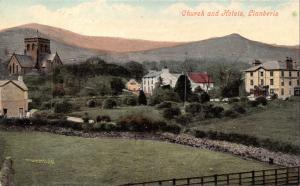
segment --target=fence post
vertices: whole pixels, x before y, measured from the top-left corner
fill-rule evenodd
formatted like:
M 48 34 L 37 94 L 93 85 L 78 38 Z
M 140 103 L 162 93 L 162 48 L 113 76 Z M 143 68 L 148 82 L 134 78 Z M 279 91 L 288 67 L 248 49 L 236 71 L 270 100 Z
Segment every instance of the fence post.
M 229 185 L 229 174 L 227 174 L 227 185 Z
M 239 185 L 242 185 L 241 173 L 239 173 Z
M 176 184 L 176 179 L 172 179 L 174 180 L 171 182 L 173 182 L 173 186 L 177 185 Z
M 265 170 L 261 171 L 263 172 L 263 185 L 265 185 Z
M 215 173 L 214 178 L 214 182 L 216 186 L 217 184 L 217 175 Z
M 205 184 L 204 183 L 204 180 L 202 176 L 201 178 L 201 185 Z
M 277 174 L 277 169 L 275 169 L 275 185 L 279 184 L 278 183 L 278 178 L 277 176 L 278 172 Z
M 289 182 L 289 168 L 287 167 L 286 171 L 287 169 L 286 174 L 286 184 L 290 183 Z
M 187 178 L 187 185 L 190 185 L 190 178 Z
M 159 181 L 159 186 L 163 185 L 162 184 L 162 181 Z
M 256 172 L 252 171 L 252 185 L 255 185 L 255 173 Z
M 298 179 L 297 183 L 300 184 L 300 167 L 297 167 L 298 175 Z

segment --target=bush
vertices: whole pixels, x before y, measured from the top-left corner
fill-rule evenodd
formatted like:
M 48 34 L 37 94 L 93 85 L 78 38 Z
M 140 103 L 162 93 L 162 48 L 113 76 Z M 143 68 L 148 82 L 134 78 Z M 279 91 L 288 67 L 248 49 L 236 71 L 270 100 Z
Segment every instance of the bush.
M 188 97 L 188 101 L 191 102 L 199 102 L 200 100 L 199 96 L 196 94 L 192 94 Z
M 117 105 L 116 101 L 114 99 L 108 98 L 104 100 L 102 107 L 104 109 L 112 109 L 116 107 Z
M 99 114 L 96 119 L 96 122 L 111 122 L 111 120 L 110 116 L 106 115 L 100 116 Z
M 185 109 L 186 112 L 191 114 L 194 115 L 201 112 L 202 108 L 202 105 L 199 103 L 192 103 L 188 105 L 187 105 Z
M 176 118 L 176 122 L 180 124 L 185 126 L 192 121 L 192 116 L 189 114 L 184 114 L 186 115 L 181 115 L 177 117 Z
M 149 99 L 149 103 L 147 103 L 151 106 L 154 106 L 162 102 L 162 99 L 158 96 L 151 96 Z
M 179 116 L 181 113 L 180 108 L 176 107 L 172 108 L 167 108 L 163 110 L 163 117 L 167 119 L 172 119 L 176 116 Z
M 201 103 L 205 103 L 210 101 L 210 97 L 208 93 L 207 92 L 203 92 L 202 94 L 201 92 L 200 99 Z
M 171 125 L 167 125 L 162 128 L 163 131 L 166 132 L 170 132 L 175 134 L 179 134 L 181 130 L 181 127 L 179 125 L 173 124 L 169 124 Z
M 127 96 L 129 97 L 125 97 L 122 102 L 123 102 L 123 104 L 131 106 L 136 106 L 137 104 L 137 98 L 132 96 Z
M 143 90 L 140 90 L 138 98 L 138 104 L 141 105 L 147 105 L 147 99 L 146 95 L 145 95 Z
M 271 96 L 271 100 L 274 100 L 278 98 L 278 95 L 276 94 L 272 94 Z
M 257 104 L 267 105 L 267 99 L 265 97 L 261 96 L 259 98 L 258 96 L 255 100 L 259 103 Z
M 86 103 L 87 106 L 91 108 L 98 106 L 97 105 L 97 104 L 96 100 L 92 99 L 90 101 L 89 99 Z
M 144 116 L 129 115 L 131 116 L 127 116 L 121 119 L 117 124 L 118 129 L 122 131 L 126 131 L 143 132 L 153 132 L 161 130 L 166 124 L 165 122 L 157 121 L 152 121 L 151 119 L 143 117 Z
M 172 107 L 172 103 L 170 102 L 165 102 L 167 101 L 163 102 L 162 102 L 155 107 L 159 109 L 167 108 L 171 108 Z
M 229 98 L 228 101 L 229 104 L 234 103 L 240 102 L 239 101 L 239 99 L 237 98 Z
M 242 106 L 239 104 L 234 104 L 232 108 L 233 110 L 240 114 L 244 114 L 246 111 L 246 109 Z
M 216 117 L 221 117 L 222 113 L 224 110 L 224 108 L 220 106 L 215 106 L 217 107 L 213 107 L 211 110 L 211 111 L 215 118 Z
M 57 113 L 68 113 L 72 111 L 72 104 L 69 102 L 65 100 L 64 101 L 55 103 L 54 108 L 54 112 Z
M 224 114 L 226 117 L 236 118 L 238 115 L 239 114 L 235 111 L 231 109 L 227 110 L 224 112 Z
M 259 102 L 255 100 L 251 100 L 253 101 L 249 101 L 248 104 L 252 107 L 257 107 L 259 104 Z

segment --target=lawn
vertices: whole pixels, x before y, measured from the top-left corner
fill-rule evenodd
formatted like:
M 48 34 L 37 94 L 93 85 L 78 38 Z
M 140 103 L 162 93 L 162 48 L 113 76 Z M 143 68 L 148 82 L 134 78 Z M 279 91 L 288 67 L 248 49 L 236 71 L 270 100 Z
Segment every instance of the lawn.
M 88 113 L 90 118 L 93 119 L 97 119 L 95 118 L 99 115 L 106 115 L 110 116 L 113 121 L 117 121 L 120 118 L 129 115 L 142 115 L 146 117 L 151 118 L 155 120 L 163 120 L 163 119 L 161 115 L 158 110 L 155 109 L 155 107 L 147 106 L 130 106 L 126 107 L 120 107 L 113 109 L 90 108 L 86 108 L 84 111 L 74 112 L 69 115 L 76 116 L 78 116 L 83 117 L 86 112 Z
M 205 175 L 209 175 L 219 173 L 232 172 L 270 168 L 270 166 L 259 162 L 246 160 L 227 154 L 173 144 L 162 142 L 143 140 L 138 140 L 86 138 L 57 135 L 48 133 L 30 132 L 8 132 L 0 131 L 0 137 L 5 147 L 4 156 L 10 156 L 14 159 L 15 177 L 15 185 L 40 185 L 71 184 L 89 185 L 93 184 L 102 185 L 113 185 L 135 181 L 142 181 L 171 178 L 176 177 L 187 177 Z
M 275 141 L 281 141 L 297 145 L 300 145 L 300 103 L 299 99 L 295 99 L 292 101 L 282 101 L 278 100 L 268 103 L 270 104 L 260 111 L 250 113 L 235 119 L 223 120 L 220 119 L 208 124 L 203 124 L 199 123 L 196 127 L 202 130 L 208 130 L 221 131 L 227 133 L 232 132 L 237 133 L 246 134 L 260 138 L 269 138 Z

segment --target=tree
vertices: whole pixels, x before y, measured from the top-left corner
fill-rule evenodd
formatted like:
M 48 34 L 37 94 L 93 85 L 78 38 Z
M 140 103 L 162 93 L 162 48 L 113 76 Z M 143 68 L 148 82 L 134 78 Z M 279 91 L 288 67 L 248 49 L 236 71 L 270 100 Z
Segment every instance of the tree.
M 181 100 L 182 101 L 186 101 L 191 94 L 192 96 L 192 92 L 191 83 L 189 79 L 186 75 L 181 75 L 178 79 L 176 83 L 175 89 L 174 90 L 179 96 Z
M 207 92 L 203 92 L 200 96 L 200 99 L 201 103 L 209 102 L 210 101 L 210 97 L 208 93 Z
M 137 62 L 132 61 L 127 63 L 123 66 L 130 72 L 131 76 L 132 77 L 133 77 L 138 80 L 139 80 L 145 75 L 146 71 L 146 70 L 143 65 Z
M 122 79 L 118 78 L 114 78 L 112 79 L 110 85 L 111 83 L 111 90 L 113 95 L 118 95 L 116 94 L 122 93 L 122 91 L 125 87 L 124 83 L 123 83 Z
M 141 105 L 147 105 L 147 99 L 145 95 L 143 90 L 140 90 L 138 98 L 138 104 Z

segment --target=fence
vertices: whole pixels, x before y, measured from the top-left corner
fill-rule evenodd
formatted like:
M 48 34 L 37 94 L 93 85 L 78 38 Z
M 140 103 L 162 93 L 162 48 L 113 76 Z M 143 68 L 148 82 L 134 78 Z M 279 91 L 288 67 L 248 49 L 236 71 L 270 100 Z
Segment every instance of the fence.
M 300 170 L 299 172 L 300 166 L 297 167 L 281 168 L 264 170 L 256 171 L 244 172 L 224 174 L 215 175 L 198 177 L 183 178 L 177 179 L 162 180 L 146 182 L 136 183 L 131 183 L 125 184 L 122 186 L 136 186 L 140 185 L 145 186 L 175 186 L 198 185 L 204 186 L 211 185 L 299 185 L 300 183 Z

